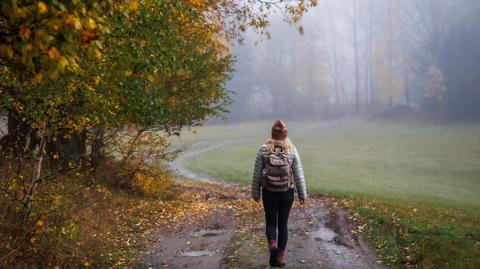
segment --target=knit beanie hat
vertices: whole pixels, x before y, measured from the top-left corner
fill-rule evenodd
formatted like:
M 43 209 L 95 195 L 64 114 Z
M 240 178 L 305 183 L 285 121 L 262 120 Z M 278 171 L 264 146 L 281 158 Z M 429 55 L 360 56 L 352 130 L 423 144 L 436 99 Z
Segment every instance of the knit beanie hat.
M 286 139 L 288 134 L 288 130 L 287 126 L 281 119 L 277 119 L 274 123 L 272 127 L 271 135 L 273 139 L 278 140 L 282 140 Z

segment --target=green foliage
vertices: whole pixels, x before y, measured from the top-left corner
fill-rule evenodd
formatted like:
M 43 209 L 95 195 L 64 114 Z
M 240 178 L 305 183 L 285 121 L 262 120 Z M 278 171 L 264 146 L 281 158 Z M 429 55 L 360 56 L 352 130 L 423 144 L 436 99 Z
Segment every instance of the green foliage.
M 225 109 L 228 102 L 228 92 L 224 87 L 224 83 L 230 76 L 232 59 L 224 43 L 217 38 L 211 26 L 205 22 L 202 14 L 190 9 L 179 2 L 171 3 L 167 1 L 146 1 L 136 12 L 130 13 L 119 12 L 102 21 L 109 28 L 110 34 L 104 34 L 103 56 L 97 59 L 86 57 L 89 50 L 77 51 L 75 64 L 83 71 L 65 76 L 50 76 L 35 84 L 19 80 L 1 97 L 7 109 L 14 110 L 31 123 L 32 128 L 47 129 L 54 136 L 61 129 L 61 135 L 71 135 L 100 125 L 119 126 L 126 124 L 136 124 L 145 128 L 178 129 L 185 125 L 197 124 Z M 10 71 L 15 71 L 16 66 L 12 66 L 3 72 L 10 77 L 19 78 Z M 164 12 L 167 16 L 158 16 L 158 12 Z
M 74 244 L 82 241 L 93 246 L 102 240 L 87 238 L 86 232 L 79 234 L 76 224 L 83 221 L 76 219 L 68 224 L 68 214 L 77 216 L 65 202 L 48 209 L 49 201 L 63 195 L 52 187 L 67 188 L 67 180 L 60 175 L 75 168 L 82 168 L 75 174 L 92 187 L 95 183 L 91 173 L 97 170 L 88 165 L 110 153 L 114 159 L 119 151 L 125 150 L 113 177 L 116 187 L 124 183 L 139 194 L 166 199 L 171 196 L 171 180 L 165 177 L 159 182 L 154 174 L 138 174 L 146 167 L 147 157 L 161 157 L 167 144 L 165 137 L 179 134 L 182 127 L 200 125 L 207 119 L 224 111 L 229 103 L 229 91 L 224 87 L 232 71 L 233 56 L 227 43 L 246 28 L 238 26 L 247 20 L 249 26 L 256 29 L 265 29 L 268 11 L 250 12 L 251 5 L 240 5 L 234 0 L 210 1 L 185 0 L 170 1 L 138 0 L 116 1 L 80 0 L 69 1 L 57 0 L 2 0 L 0 10 L 0 113 L 9 112 L 9 133 L 0 142 L 9 154 L 0 160 L 2 167 L 0 186 L 2 192 L 1 203 L 6 205 L 0 217 L 9 220 L 9 226 L 2 227 L 2 240 L 12 234 L 15 239 L 0 247 L 0 253 L 5 264 L 12 264 L 32 253 L 38 253 L 39 267 L 51 267 L 63 261 L 67 267 L 89 266 L 91 259 L 99 261 L 99 267 L 112 265 L 102 263 L 98 250 Z M 285 5 L 295 23 L 315 0 Z M 59 248 L 69 253 L 83 253 L 85 260 L 81 263 L 75 258 L 70 262 Z M 112 248 L 120 256 L 124 246 L 102 244 L 101 249 Z M 263 6 L 272 6 L 271 2 L 258 2 Z M 235 23 L 233 28 L 227 27 L 232 18 Z M 89 187 L 85 187 L 85 196 L 90 195 Z M 15 226 L 23 231 L 15 233 Z M 50 259 L 52 253 L 61 254 Z M 35 236 L 40 229 L 42 236 Z M 68 240 L 61 239 L 68 234 Z M 42 193 L 47 188 L 50 192 Z
M 14 0 L 2 1 L 0 13 L 2 30 L 2 39 L 0 43 L 0 61 L 2 65 L 9 66 L 17 79 L 25 81 L 32 79 L 38 83 L 46 75 L 54 80 L 67 72 L 78 72 L 80 69 L 77 63 L 79 59 L 79 52 L 86 49 L 93 55 L 98 54 L 99 45 L 96 41 L 101 34 L 106 31 L 103 20 L 107 11 L 126 8 L 111 1 L 98 1 L 94 0 L 82 1 L 66 1 L 58 0 L 32 1 L 24 0 L 20 1 Z
M 109 21 L 112 33 L 106 40 L 105 49 L 105 58 L 100 71 L 101 83 L 111 100 L 118 108 L 115 118 L 119 123 L 134 123 L 147 128 L 151 127 L 176 131 L 185 125 L 195 125 L 225 109 L 228 102 L 228 93 L 223 84 L 230 77 L 232 58 L 223 42 L 217 38 L 211 25 L 206 23 L 203 14 L 184 6 L 181 2 L 161 1 L 146 1 L 135 14 L 128 16 L 121 14 L 112 17 Z M 157 16 L 160 10 L 164 16 Z
M 165 145 L 162 135 L 178 134 L 182 126 L 199 124 L 208 118 L 224 110 L 228 102 L 228 93 L 224 86 L 231 70 L 232 57 L 223 41 L 216 36 L 217 32 L 202 13 L 186 6 L 180 1 L 146 1 L 139 4 L 132 0 L 123 5 L 106 5 L 93 1 L 76 1 L 65 3 L 67 10 L 57 1 L 47 2 L 3 2 L 2 13 L 14 14 L 17 8 L 29 13 L 0 22 L 6 32 L 32 24 L 31 28 L 18 33 L 11 32 L 15 37 L 0 40 L 0 57 L 2 62 L 0 108 L 9 112 L 9 123 L 17 125 L 14 132 L 9 132 L 8 136 L 18 136 L 4 144 L 17 164 L 2 170 L 2 189 L 6 195 L 6 214 L 23 221 L 23 225 L 28 228 L 37 211 L 33 207 L 41 202 L 37 197 L 40 184 L 45 182 L 44 166 L 56 167 L 60 159 L 67 170 L 71 159 L 95 160 L 93 146 L 94 134 L 99 130 L 108 137 L 115 136 L 118 130 L 138 130 L 138 134 L 143 134 L 140 145 L 135 137 L 133 141 L 127 141 L 128 154 L 120 166 L 122 170 L 132 166 L 134 172 L 141 168 L 145 155 L 136 151 L 147 148 L 143 139 L 153 135 L 152 131 L 164 130 L 149 141 L 152 149 L 162 149 Z M 130 181 L 129 174 L 121 171 L 122 181 L 144 194 L 157 197 L 167 197 L 151 178 L 141 181 Z M 87 163 L 82 174 L 90 184 L 94 181 L 89 179 L 91 168 Z M 96 31 L 94 44 L 81 38 L 98 30 L 98 41 Z M 19 49 L 22 45 L 29 47 L 31 42 L 32 50 Z M 50 163 L 44 161 L 47 150 Z M 49 180 L 58 179 L 58 174 L 54 174 Z M 63 23 L 57 30 L 55 23 Z M 93 150 L 87 152 L 88 143 Z M 5 250 L 6 254 L 15 249 Z M 106 145 L 102 141 L 98 147 Z

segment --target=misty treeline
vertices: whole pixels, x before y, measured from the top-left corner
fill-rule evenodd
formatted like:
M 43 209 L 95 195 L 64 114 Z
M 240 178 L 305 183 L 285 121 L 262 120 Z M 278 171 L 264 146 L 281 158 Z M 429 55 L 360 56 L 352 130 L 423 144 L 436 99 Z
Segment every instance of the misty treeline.
M 230 119 L 241 119 L 271 117 L 308 117 L 329 116 L 348 113 L 379 113 L 391 115 L 421 113 L 440 118 L 478 119 L 480 115 L 480 76 L 480 2 L 475 0 L 405 0 L 399 1 L 363 0 L 326 0 L 321 2 L 300 20 L 305 34 L 301 35 L 281 22 L 282 14 L 277 14 L 272 20 L 271 39 L 259 43 L 257 37 L 248 34 L 243 45 L 236 47 L 238 55 L 235 74 L 229 85 L 235 92 Z

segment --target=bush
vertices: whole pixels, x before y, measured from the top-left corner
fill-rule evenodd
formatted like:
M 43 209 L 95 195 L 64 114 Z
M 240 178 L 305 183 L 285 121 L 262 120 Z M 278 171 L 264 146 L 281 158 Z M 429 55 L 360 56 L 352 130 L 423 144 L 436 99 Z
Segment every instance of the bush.
M 173 180 L 169 177 L 165 175 L 152 173 L 151 171 L 137 171 L 134 175 L 131 185 L 133 191 L 137 194 L 144 195 L 149 197 L 166 199 L 170 198 L 173 194 Z

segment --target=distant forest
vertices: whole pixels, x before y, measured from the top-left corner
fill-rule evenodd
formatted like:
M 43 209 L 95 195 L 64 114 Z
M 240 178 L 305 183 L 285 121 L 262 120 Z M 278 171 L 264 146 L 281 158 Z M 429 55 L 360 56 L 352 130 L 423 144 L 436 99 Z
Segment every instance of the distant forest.
M 446 0 L 360 1 L 336 1 L 323 1 L 309 11 L 301 21 L 300 33 L 282 21 L 281 12 L 272 19 L 270 30 L 271 39 L 259 40 L 258 36 L 247 33 L 242 45 L 234 46 L 238 55 L 235 67 L 236 71 L 227 86 L 235 92 L 230 112 L 226 117 L 231 120 L 279 117 L 303 118 L 308 117 L 313 118 L 365 112 L 393 115 L 420 113 L 440 119 L 480 119 L 480 60 L 480 2 L 475 0 L 450 1 Z

